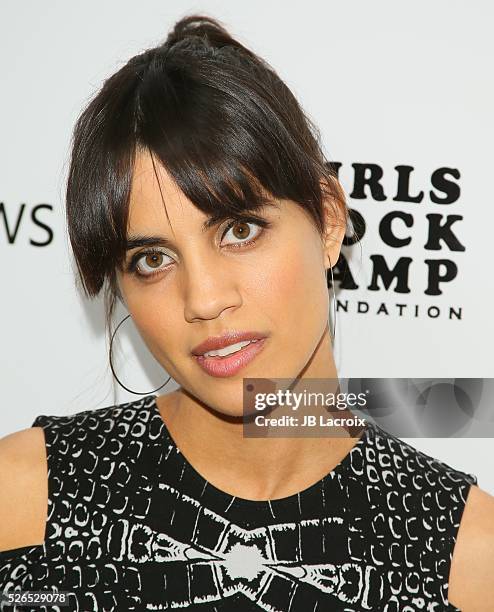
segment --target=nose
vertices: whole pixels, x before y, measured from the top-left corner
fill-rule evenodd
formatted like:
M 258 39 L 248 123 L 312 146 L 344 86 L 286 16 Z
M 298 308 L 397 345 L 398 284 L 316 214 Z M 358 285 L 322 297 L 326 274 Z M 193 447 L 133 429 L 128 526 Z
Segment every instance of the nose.
M 184 317 L 187 322 L 214 319 L 220 316 L 224 310 L 239 307 L 242 301 L 239 289 L 240 279 L 233 269 L 229 269 L 226 262 L 221 260 L 221 256 L 195 256 L 193 261 L 189 260 L 183 270 L 184 278 L 183 286 L 184 298 Z

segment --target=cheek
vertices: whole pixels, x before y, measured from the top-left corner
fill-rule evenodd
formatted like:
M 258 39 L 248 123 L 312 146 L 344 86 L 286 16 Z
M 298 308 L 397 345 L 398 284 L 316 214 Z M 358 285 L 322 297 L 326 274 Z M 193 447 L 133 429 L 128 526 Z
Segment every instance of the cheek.
M 327 324 L 329 313 L 329 300 L 327 284 L 322 256 L 315 243 L 313 247 L 306 244 L 296 247 L 292 241 L 292 246 L 273 272 L 269 293 L 273 301 L 270 313 L 272 320 L 272 328 L 277 337 L 277 351 L 284 357 L 277 364 L 277 372 L 276 376 L 280 376 L 279 372 L 285 372 L 286 377 L 291 376 L 294 371 L 298 371 L 306 365 L 316 349 Z
M 278 311 L 277 327 L 284 321 L 290 321 L 291 324 L 304 321 L 309 314 L 309 321 L 327 318 L 328 298 L 328 292 L 321 255 L 317 248 L 301 243 L 297 244 L 292 241 L 291 246 L 274 259 L 272 260 L 273 264 L 263 271 L 263 287 L 265 287 L 265 303 L 271 303 Z
M 134 283 L 124 281 L 123 285 L 127 307 L 143 340 L 155 358 L 162 362 L 161 347 L 165 346 L 177 346 L 180 333 L 180 327 L 174 319 L 179 311 L 178 306 L 170 297 L 169 292 L 165 295 L 159 287 L 165 287 L 163 283 L 158 283 L 145 287 L 140 287 Z
M 168 301 L 165 306 L 156 303 L 152 308 L 143 309 L 142 305 L 135 308 L 133 315 L 140 334 L 148 350 L 155 359 L 174 380 L 181 382 L 180 369 L 176 367 L 181 361 L 185 338 L 183 324 L 173 319 L 173 312 L 178 313 L 178 307 Z

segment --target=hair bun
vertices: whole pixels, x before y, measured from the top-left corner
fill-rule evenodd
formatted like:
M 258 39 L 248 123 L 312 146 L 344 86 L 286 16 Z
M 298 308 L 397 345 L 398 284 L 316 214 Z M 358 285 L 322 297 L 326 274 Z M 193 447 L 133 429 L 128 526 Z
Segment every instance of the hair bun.
M 194 14 L 181 18 L 175 25 L 168 35 L 165 44 L 168 48 L 177 43 L 186 39 L 193 38 L 199 38 L 210 47 L 219 48 L 226 46 L 231 46 L 242 50 L 249 54 L 251 52 L 233 38 L 218 20 L 204 15 Z

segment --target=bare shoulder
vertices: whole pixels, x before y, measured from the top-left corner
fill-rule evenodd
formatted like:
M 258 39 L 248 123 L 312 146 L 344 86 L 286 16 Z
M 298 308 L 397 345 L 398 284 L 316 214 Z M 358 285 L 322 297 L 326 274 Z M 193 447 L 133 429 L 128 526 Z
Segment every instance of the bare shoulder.
M 469 491 L 458 532 L 451 565 L 449 580 L 449 602 L 464 612 L 491 612 L 494 608 L 494 497 L 476 485 L 472 485 Z
M 2 500 L 0 504 L 0 551 L 40 544 L 44 541 L 48 499 L 47 465 L 44 432 L 41 427 L 30 427 L 7 435 L 0 439 L 0 489 L 2 493 Z

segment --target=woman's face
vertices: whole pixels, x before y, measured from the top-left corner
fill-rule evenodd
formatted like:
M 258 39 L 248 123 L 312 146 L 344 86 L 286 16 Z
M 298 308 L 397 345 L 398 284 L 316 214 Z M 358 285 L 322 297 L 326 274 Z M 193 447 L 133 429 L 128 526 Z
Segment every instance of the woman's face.
M 336 263 L 344 233 L 344 227 L 334 230 L 328 243 L 323 242 L 307 213 L 290 200 L 272 201 L 278 205 L 254 212 L 270 223 L 267 229 L 250 222 L 237 221 L 225 220 L 203 232 L 202 225 L 209 218 L 187 199 L 161 165 L 155 162 L 160 181 L 160 190 L 149 153 L 139 153 L 136 158 L 129 209 L 128 237 L 158 236 L 168 241 L 169 246 L 140 246 L 128 250 L 123 272 L 117 272 L 120 290 L 135 324 L 151 352 L 166 371 L 183 389 L 208 406 L 225 415 L 238 416 L 242 414 L 243 378 L 297 378 L 311 360 L 328 328 L 329 298 L 325 277 L 329 261 Z M 253 359 L 233 375 L 215 376 L 205 371 L 191 353 L 193 348 L 211 336 L 218 336 L 229 330 L 254 331 L 266 336 L 262 348 Z M 132 260 L 138 265 L 134 273 L 126 269 Z M 166 204 L 169 221 L 163 205 L 162 196 Z M 158 252 L 149 254 L 150 248 Z

